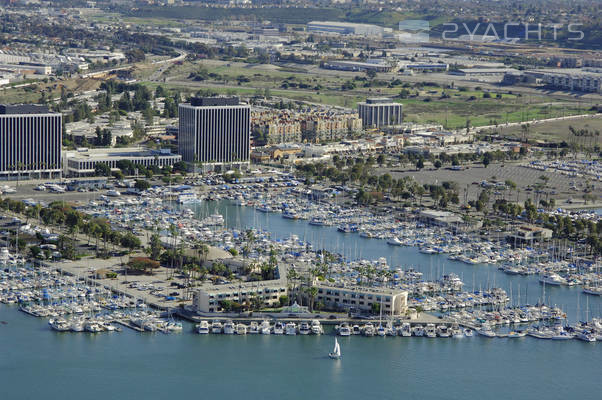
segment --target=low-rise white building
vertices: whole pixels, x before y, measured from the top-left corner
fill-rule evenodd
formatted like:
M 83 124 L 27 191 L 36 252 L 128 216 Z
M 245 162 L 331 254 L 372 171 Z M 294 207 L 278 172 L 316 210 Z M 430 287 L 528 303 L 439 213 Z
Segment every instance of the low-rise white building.
M 275 306 L 280 304 L 280 297 L 288 294 L 287 280 L 284 278 L 274 280 L 224 284 L 220 285 L 206 286 L 196 291 L 193 295 L 193 309 L 198 312 L 204 313 L 211 312 L 218 312 L 222 311 L 221 302 L 226 301 L 236 302 L 240 304 L 249 303 L 254 299 L 259 299 L 265 307 Z
M 159 150 L 151 150 L 143 148 L 127 148 L 109 149 L 105 148 L 93 149 L 84 148 L 73 151 L 64 152 L 64 160 L 63 162 L 64 174 L 68 176 L 84 176 L 94 174 L 97 163 L 105 163 L 113 170 L 118 170 L 117 163 L 122 160 L 128 160 L 135 164 L 139 164 L 148 167 L 155 165 L 161 167 L 174 164 L 182 160 L 181 155 L 171 153 L 170 150 L 165 149 Z
M 333 307 L 347 309 L 354 309 L 364 311 L 373 311 L 382 304 L 382 311 L 384 315 L 399 315 L 404 314 L 407 310 L 407 301 L 408 293 L 399 289 L 381 288 L 371 288 L 358 286 L 350 287 L 340 287 L 332 286 L 322 283 L 316 283 L 318 291 L 315 301 L 323 303 L 327 307 Z

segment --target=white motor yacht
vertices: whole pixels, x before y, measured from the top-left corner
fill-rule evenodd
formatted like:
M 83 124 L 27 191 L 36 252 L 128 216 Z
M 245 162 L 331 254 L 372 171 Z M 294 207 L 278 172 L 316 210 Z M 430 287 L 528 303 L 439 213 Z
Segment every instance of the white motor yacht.
M 402 246 L 403 244 L 403 242 L 397 237 L 395 236 L 387 240 L 387 244 L 394 246 Z
M 317 320 L 312 320 L 311 323 L 311 333 L 317 335 L 323 334 L 323 329 L 319 321 Z
M 286 324 L 285 329 L 286 335 L 296 335 L 297 333 L 297 328 L 295 323 L 294 322 L 290 322 Z
M 228 334 L 230 335 L 235 333 L 235 330 L 236 328 L 232 320 L 229 320 L 225 322 L 223 326 L 223 332 L 224 334 Z
M 311 328 L 309 323 L 305 321 L 303 322 L 301 322 L 299 326 L 299 334 L 302 335 L 307 335 L 311 333 Z
M 246 335 L 247 333 L 247 327 L 246 325 L 242 323 L 238 323 L 237 325 L 236 323 L 236 327 L 235 331 L 237 335 Z
M 76 319 L 71 321 L 70 329 L 75 332 L 83 332 L 84 330 L 84 321 Z
M 66 321 L 65 319 L 60 318 L 58 319 L 52 319 L 48 322 L 50 326 L 53 330 L 61 332 L 68 331 L 71 329 L 71 324 Z
M 437 330 L 435 325 L 433 324 L 427 324 L 425 330 L 425 336 L 430 337 L 428 338 L 433 338 L 437 337 Z
M 345 337 L 346 336 L 350 336 L 351 334 L 351 330 L 348 324 L 346 323 L 344 323 L 340 325 L 338 329 L 338 335 L 341 336 Z
M 595 342 L 596 340 L 596 335 L 589 331 L 585 330 L 578 332 L 575 336 L 577 339 L 588 342 Z
M 248 329 L 248 333 L 251 334 L 259 334 L 260 332 L 258 323 L 256 321 L 252 321 Z
M 274 324 L 273 333 L 273 334 L 278 335 L 283 335 L 284 333 L 284 326 L 282 322 L 278 321 Z
M 424 332 L 424 328 L 422 325 L 418 324 L 411 328 L 412 334 L 413 336 L 420 337 L 424 336 L 425 330 Z
M 210 331 L 210 329 L 208 321 L 204 320 L 200 322 L 200 323 L 197 327 L 197 333 L 200 334 L 208 334 Z
M 556 285 L 556 286 L 560 285 L 567 284 L 567 283 L 566 279 L 557 274 L 553 273 L 551 274 L 546 274 L 540 277 L 539 280 L 542 283 L 550 285 Z
M 437 334 L 439 337 L 446 338 L 450 337 L 450 333 L 449 329 L 447 325 L 440 325 L 438 326 L 437 327 Z
M 363 326 L 362 332 L 364 336 L 370 337 L 375 335 L 375 330 L 374 326 L 370 323 L 367 324 Z
M 222 324 L 218 321 L 213 321 L 212 325 L 211 326 L 211 333 L 215 334 L 219 334 L 222 333 Z
M 263 321 L 262 321 L 259 327 L 260 333 L 264 335 L 269 335 L 271 332 L 271 327 L 269 321 L 265 320 Z
M 407 322 L 404 322 L 399 329 L 399 336 L 406 337 L 410 337 L 412 334 L 411 324 Z
M 483 324 L 480 329 L 476 330 L 479 335 L 484 336 L 488 338 L 493 338 L 497 336 L 495 332 L 493 331 L 489 325 Z

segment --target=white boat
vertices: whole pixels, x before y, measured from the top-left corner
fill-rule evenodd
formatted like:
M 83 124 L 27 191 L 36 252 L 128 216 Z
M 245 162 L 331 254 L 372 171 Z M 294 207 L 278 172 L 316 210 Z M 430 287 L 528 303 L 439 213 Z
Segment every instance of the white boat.
M 339 335 L 344 337 L 352 335 L 351 334 L 351 330 L 348 324 L 346 323 L 344 323 L 340 325 L 338 329 L 338 333 Z
M 482 325 L 482 327 L 481 328 L 477 330 L 477 333 L 482 336 L 484 336 L 488 338 L 493 338 L 497 336 L 495 332 L 492 330 L 490 326 L 486 325 Z
M 215 334 L 219 334 L 222 333 L 222 324 L 218 321 L 214 321 L 211 326 L 211 333 Z
M 163 331 L 166 333 L 180 332 L 184 329 L 182 323 L 174 320 L 170 320 L 163 324 Z
M 439 337 L 446 338 L 450 337 L 450 333 L 449 329 L 447 325 L 440 325 L 438 326 L 437 327 L 437 334 Z
M 387 332 L 386 328 L 381 325 L 379 325 L 376 330 L 377 335 L 382 337 L 386 336 Z
M 526 331 L 510 331 L 507 336 L 509 338 L 519 338 L 524 337 L 528 334 L 527 333 Z
M 417 325 L 413 327 L 412 328 L 412 335 L 417 337 L 421 337 L 424 336 L 425 330 L 424 332 L 424 327 L 421 325 Z
M 236 326 L 235 333 L 238 335 L 246 335 L 247 333 L 247 326 L 242 323 L 238 323 Z
M 271 327 L 269 321 L 265 320 L 263 321 L 262 321 L 259 327 L 260 333 L 264 335 L 269 335 L 271 332 Z
M 231 320 L 229 320 L 225 322 L 223 326 L 223 332 L 224 334 L 228 334 L 230 335 L 235 333 L 235 330 L 236 328 L 234 324 Z
M 307 335 L 311 333 L 311 328 L 309 324 L 310 323 L 303 321 L 305 322 L 301 322 L 299 328 L 299 334 L 302 335 Z
M 200 334 L 208 334 L 210 331 L 209 323 L 206 321 L 204 320 L 200 322 L 200 323 L 197 327 L 197 333 Z
M 467 337 L 472 337 L 473 335 L 473 330 L 469 328 L 466 328 L 464 331 L 464 335 Z
M 84 329 L 86 332 L 95 333 L 102 332 L 103 330 L 102 326 L 99 324 L 95 322 L 91 321 L 88 322 L 84 324 Z
M 549 285 L 553 285 L 557 286 L 559 285 L 568 284 L 567 283 L 566 279 L 562 277 L 557 274 L 551 273 L 553 274 L 548 274 L 542 275 L 539 279 L 540 282 Z
M 425 336 L 429 338 L 436 338 L 437 336 L 436 326 L 434 324 L 428 323 L 430 324 L 427 324 L 424 332 Z
M 353 325 L 353 327 L 351 329 L 351 333 L 354 335 L 361 335 L 361 329 L 359 325 Z
M 589 331 L 585 330 L 582 331 L 577 333 L 575 336 L 577 339 L 588 342 L 595 342 L 596 340 L 596 335 Z
M 274 324 L 273 333 L 273 334 L 277 335 L 281 335 L 284 334 L 284 324 L 283 326 L 282 322 L 279 321 Z
M 401 246 L 403 245 L 402 241 L 399 238 L 395 237 L 391 237 L 387 242 L 387 244 L 394 246 Z
M 294 220 L 299 219 L 299 215 L 297 214 L 295 210 L 288 210 L 284 212 L 283 211 L 282 218 L 288 219 L 292 219 Z
M 364 336 L 370 337 L 375 335 L 375 330 L 374 326 L 370 323 L 367 324 L 363 326 L 362 332 Z
M 585 286 L 583 289 L 583 293 L 592 295 L 601 296 L 602 296 L 602 286 Z
M 84 330 L 84 322 L 80 320 L 72 320 L 70 327 L 71 330 L 75 332 L 83 332 Z
M 332 359 L 340 359 L 341 357 L 341 353 L 340 346 L 335 336 L 335 343 L 333 351 L 329 353 L 329 357 Z
M 178 202 L 181 204 L 187 204 L 198 203 L 201 201 L 200 200 L 195 193 L 190 192 L 186 192 L 178 195 Z
M 407 322 L 404 322 L 401 326 L 399 330 L 399 332 L 400 336 L 405 337 L 410 337 L 412 334 L 411 324 Z
M 260 333 L 258 324 L 256 321 L 252 321 L 248 329 L 248 333 L 251 334 L 258 334 Z
M 310 225 L 319 226 L 327 226 L 327 223 L 325 219 L 321 218 L 313 217 L 309 222 Z
M 317 320 L 312 320 L 311 323 L 311 333 L 317 335 L 323 334 L 323 329 L 319 321 Z
M 121 195 L 121 193 L 115 190 L 108 190 L 106 193 L 107 196 L 116 197 L 122 196 Z
M 296 335 L 297 333 L 297 328 L 295 323 L 294 322 L 290 322 L 286 324 L 285 329 L 286 335 Z
M 54 330 L 57 331 L 62 332 L 71 330 L 71 324 L 69 323 L 65 320 L 61 318 L 59 319 L 51 319 L 49 322 L 50 327 Z
M 550 338 L 553 340 L 569 340 L 574 338 L 574 335 L 562 329 L 561 330 L 557 330 L 553 336 Z
M 465 337 L 464 336 L 464 331 L 461 327 L 457 326 L 452 326 L 450 333 L 452 337 L 457 339 Z

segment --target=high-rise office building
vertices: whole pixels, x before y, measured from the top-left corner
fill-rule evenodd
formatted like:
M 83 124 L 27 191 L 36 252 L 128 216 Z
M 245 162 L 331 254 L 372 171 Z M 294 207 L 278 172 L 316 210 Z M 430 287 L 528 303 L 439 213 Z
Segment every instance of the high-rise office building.
M 372 127 L 377 127 L 395 125 L 402 123 L 402 104 L 394 102 L 389 98 L 369 98 L 364 102 L 358 103 L 358 114 L 362 120 L 363 126 L 367 128 Z
M 190 103 L 179 104 L 179 127 L 178 138 L 179 152 L 185 162 L 200 162 L 206 164 L 221 164 L 228 163 L 237 164 L 248 163 L 250 154 L 250 106 L 246 104 L 240 104 L 238 97 L 205 97 L 201 98 L 192 98 Z
M 33 176 L 45 176 L 50 177 L 61 174 L 62 122 L 62 114 L 50 112 L 46 106 L 34 105 L 0 105 L 0 176 L 16 176 L 20 175 Z

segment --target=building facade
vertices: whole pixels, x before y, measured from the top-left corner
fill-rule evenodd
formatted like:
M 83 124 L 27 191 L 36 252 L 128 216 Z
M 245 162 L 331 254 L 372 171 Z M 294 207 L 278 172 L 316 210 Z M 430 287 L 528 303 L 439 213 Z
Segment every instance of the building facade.
M 150 150 L 142 148 L 98 149 L 85 149 L 66 152 L 64 163 L 64 172 L 66 176 L 81 176 L 94 175 L 96 164 L 103 163 L 109 166 L 114 171 L 118 170 L 117 163 L 123 160 L 127 160 L 133 163 L 147 167 L 156 166 L 161 168 L 167 166 L 171 166 L 178 162 L 182 161 L 182 156 L 178 154 L 173 154 L 168 150 Z
M 41 176 L 50 177 L 61 175 L 62 122 L 62 114 L 50 112 L 47 107 L 35 105 L 0 105 L 0 176 Z
M 191 103 L 179 104 L 179 127 L 178 138 L 179 152 L 185 162 L 201 162 L 206 164 L 243 163 L 248 163 L 250 154 L 250 106 L 246 104 L 240 104 L 237 97 L 227 98 L 215 97 L 217 98 L 192 98 Z
M 226 301 L 235 302 L 241 304 L 249 304 L 252 300 L 257 299 L 266 307 L 274 306 L 280 304 L 280 297 L 288 294 L 288 289 L 286 279 L 278 279 L 276 280 L 218 285 L 214 285 L 200 289 L 193 294 L 193 306 L 194 310 L 201 313 L 216 312 L 222 311 L 221 302 Z
M 571 74 L 557 73 L 544 74 L 544 82 L 550 86 L 571 91 L 602 93 L 602 74 L 590 73 Z
M 378 128 L 382 126 L 395 125 L 401 124 L 402 120 L 402 104 L 393 102 L 390 98 L 369 98 L 364 102 L 358 103 L 358 112 L 364 127 L 373 127 Z
M 316 298 L 317 302 L 323 303 L 326 307 L 331 308 L 335 307 L 342 309 L 366 311 L 373 311 L 378 307 L 382 307 L 383 315 L 399 315 L 404 314 L 407 310 L 407 301 L 408 293 L 397 289 L 358 287 L 337 287 L 320 284 L 316 284 L 318 291 Z

